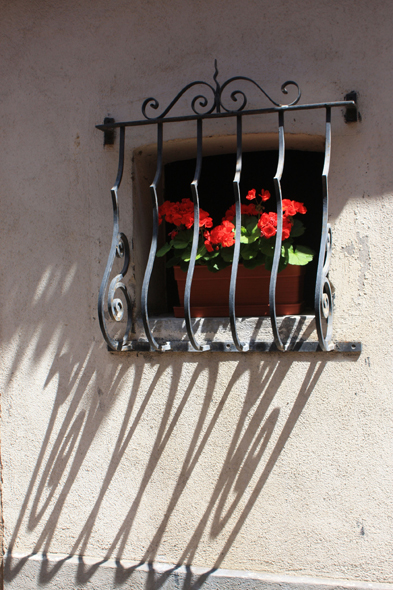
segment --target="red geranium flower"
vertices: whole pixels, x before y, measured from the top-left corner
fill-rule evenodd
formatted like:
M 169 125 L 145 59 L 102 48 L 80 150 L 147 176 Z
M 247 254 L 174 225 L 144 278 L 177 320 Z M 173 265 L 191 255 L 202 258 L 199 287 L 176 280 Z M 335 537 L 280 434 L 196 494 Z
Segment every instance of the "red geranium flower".
M 222 224 L 217 226 L 211 231 L 210 236 L 210 240 L 212 244 L 220 244 L 224 247 L 230 247 L 235 243 L 235 239 L 233 231 L 235 227 L 234 224 L 227 220 L 223 220 Z
M 263 213 L 260 218 L 258 222 L 258 226 L 261 231 L 261 236 L 267 237 L 267 239 L 277 234 L 277 214 L 273 212 L 269 213 Z M 290 219 L 287 215 L 283 215 L 283 221 L 282 240 L 288 239 L 292 228 L 292 223 Z
M 269 238 L 274 236 L 277 232 L 277 228 L 272 225 L 268 224 L 261 229 L 261 237 L 262 235 L 266 238 L 269 239 Z
M 251 189 L 246 196 L 247 201 L 248 200 L 251 200 L 256 199 L 256 189 Z
M 259 211 L 257 209 L 255 205 L 250 203 L 251 204 L 241 204 L 241 214 L 253 216 L 254 214 L 255 216 L 259 215 Z M 224 216 L 223 221 L 225 220 L 232 221 L 236 216 L 236 204 L 233 204 L 227 211 Z
M 290 216 L 294 216 L 297 213 L 306 214 L 307 210 L 303 203 L 298 202 L 287 199 L 283 199 L 282 204 L 283 212 Z
M 193 226 L 194 222 L 194 213 L 193 211 L 191 212 L 187 212 L 183 214 L 181 219 L 183 226 L 184 224 L 186 228 L 189 229 Z
M 258 195 L 261 197 L 262 201 L 266 201 L 270 199 L 271 195 L 269 191 L 262 189 L 260 194 Z
M 208 252 L 213 252 L 214 250 L 214 249 L 212 245 L 210 232 L 206 230 L 204 233 L 204 235 L 205 239 L 204 244 Z
M 164 217 L 167 222 L 178 226 L 184 225 L 188 230 L 194 225 L 194 204 L 190 199 L 186 198 L 180 202 L 172 203 L 166 200 L 159 208 L 159 224 L 161 224 Z M 200 208 L 199 215 L 199 227 L 208 227 L 208 228 L 213 226 L 213 221 L 207 212 Z
M 246 215 L 253 216 L 259 215 L 260 212 L 259 212 L 254 204 L 251 203 L 247 205 L 241 205 L 241 213 Z
M 272 212 L 270 213 L 263 213 L 258 221 L 258 226 L 261 231 L 261 236 L 268 238 L 274 236 L 277 232 L 277 214 Z
M 234 203 L 226 212 L 224 217 L 223 218 L 223 222 L 224 220 L 228 220 L 230 221 L 234 219 L 236 215 L 236 206 Z
M 289 238 L 292 227 L 292 223 L 290 219 L 288 217 L 284 216 L 283 219 L 283 225 L 282 236 L 282 240 L 288 239 Z
M 283 199 L 282 202 L 282 208 L 284 213 L 291 216 L 295 215 L 297 211 L 295 206 L 295 202 L 288 199 Z
M 204 211 L 205 210 L 200 209 L 199 214 L 199 226 L 202 227 L 211 228 L 213 225 L 213 221 L 208 212 Z
M 307 213 L 307 210 L 303 203 L 298 202 L 294 202 L 296 203 L 297 212 L 301 214 L 303 214 Z

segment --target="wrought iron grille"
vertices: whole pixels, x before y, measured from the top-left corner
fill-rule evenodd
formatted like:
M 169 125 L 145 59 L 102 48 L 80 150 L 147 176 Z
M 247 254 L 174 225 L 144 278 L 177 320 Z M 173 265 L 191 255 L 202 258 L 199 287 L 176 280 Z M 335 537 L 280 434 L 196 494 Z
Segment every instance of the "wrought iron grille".
M 285 105 L 272 99 L 259 84 L 250 78 L 243 76 L 232 77 L 222 84 L 218 82 L 218 70 L 215 62 L 214 85 L 204 81 L 195 81 L 186 85 L 160 114 L 153 116 L 153 111 L 159 111 L 159 101 L 152 97 L 146 99 L 142 106 L 143 120 L 116 122 L 111 119 L 96 127 L 112 137 L 115 129 L 120 128 L 119 162 L 116 180 L 111 192 L 113 208 L 113 231 L 111 247 L 99 294 L 98 311 L 101 330 L 110 350 L 117 351 L 209 351 L 260 352 L 293 350 L 303 352 L 331 351 L 360 353 L 361 343 L 351 342 L 332 343 L 333 296 L 328 274 L 332 249 L 332 231 L 328 219 L 328 179 L 331 150 L 331 110 L 339 107 L 353 110 L 357 106 L 353 100 L 298 105 L 301 95 L 298 83 L 287 80 L 280 89 L 286 95 L 290 86 L 295 87 L 297 94 L 296 99 Z M 302 111 L 320 109 L 325 111 L 325 151 L 322 175 L 322 209 L 321 232 L 314 300 L 314 309 L 318 343 L 305 342 L 290 349 L 290 339 L 284 342 L 279 332 L 276 310 L 276 286 L 282 242 L 283 214 L 281 180 L 284 171 L 285 151 L 284 117 L 287 111 Z M 191 317 L 191 290 L 199 239 L 199 201 L 198 186 L 202 164 L 203 120 L 235 117 L 237 142 L 236 165 L 233 185 L 236 208 L 235 241 L 229 292 L 229 316 L 232 338 L 232 342 L 213 342 L 209 344 L 200 344 L 194 332 Z M 244 116 L 261 115 L 275 112 L 278 117 L 278 162 L 274 182 L 277 216 L 277 229 L 269 291 L 269 307 L 274 342 L 242 342 L 238 335 L 236 316 L 235 294 L 240 251 L 241 214 L 240 181 L 242 166 L 242 120 Z M 157 187 L 162 173 L 163 161 L 163 128 L 165 124 L 182 121 L 196 121 L 197 154 L 195 174 L 190 187 L 194 205 L 194 225 L 191 255 L 186 280 L 184 299 L 184 317 L 189 341 L 158 342 L 152 332 L 148 306 L 149 286 L 157 250 L 158 230 L 158 202 Z M 143 281 L 141 297 L 141 313 L 147 341 L 131 340 L 133 302 L 124 280 L 129 267 L 130 251 L 128 240 L 120 230 L 118 194 L 123 175 L 126 127 L 155 125 L 157 130 L 157 164 L 155 176 L 150 187 L 152 203 L 153 228 L 150 250 Z M 269 103 L 268 108 L 246 109 L 248 101 L 244 91 L 236 88 L 229 94 L 232 109 L 223 102 L 223 91 L 235 83 L 245 81 L 256 87 Z M 192 113 L 184 116 L 170 116 L 171 111 L 183 95 L 194 87 L 205 88 L 205 94 L 199 93 L 191 99 Z M 118 322 L 126 319 L 126 327 L 123 337 L 117 339 L 110 336 L 105 320 L 105 307 L 112 321 Z M 110 281 L 110 277 L 116 256 L 124 259 L 122 271 Z M 115 294 L 119 290 L 123 293 L 126 305 Z

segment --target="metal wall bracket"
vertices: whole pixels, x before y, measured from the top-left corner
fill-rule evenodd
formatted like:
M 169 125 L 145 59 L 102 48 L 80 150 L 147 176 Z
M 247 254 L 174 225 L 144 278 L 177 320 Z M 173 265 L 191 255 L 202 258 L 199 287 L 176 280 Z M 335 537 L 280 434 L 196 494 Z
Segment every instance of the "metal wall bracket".
M 266 342 L 256 341 L 248 343 L 248 349 L 240 351 L 233 342 L 212 342 L 205 346 L 203 350 L 197 350 L 190 342 L 182 340 L 183 341 L 171 341 L 168 349 L 163 346 L 157 351 L 162 352 L 168 351 L 175 352 L 197 352 L 210 353 L 214 352 L 227 353 L 277 353 L 281 352 L 274 342 Z M 359 356 L 362 350 L 362 346 L 360 342 L 335 342 L 331 348 L 331 352 L 336 353 L 344 353 Z M 298 341 L 288 352 L 305 353 L 321 353 L 326 351 L 320 347 L 318 342 Z M 133 340 L 123 347 L 121 352 L 151 352 L 150 342 Z M 112 350 L 108 345 L 108 351 Z
M 115 129 L 113 128 L 109 128 L 104 131 L 104 139 L 103 144 L 105 148 L 105 146 L 114 145 L 115 141 Z M 110 117 L 105 117 L 104 120 L 104 125 L 112 125 L 115 123 L 115 119 Z
M 344 100 L 353 102 L 354 104 L 346 107 L 343 113 L 345 123 L 351 123 L 361 121 L 361 116 L 358 110 L 357 103 L 358 95 L 356 91 L 351 91 L 345 95 Z

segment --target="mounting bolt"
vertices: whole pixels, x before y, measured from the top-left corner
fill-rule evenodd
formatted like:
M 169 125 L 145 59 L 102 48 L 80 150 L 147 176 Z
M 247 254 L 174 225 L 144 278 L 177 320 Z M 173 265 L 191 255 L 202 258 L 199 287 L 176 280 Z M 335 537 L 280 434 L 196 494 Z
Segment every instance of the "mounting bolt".
M 323 293 L 322 298 L 322 312 L 325 319 L 326 319 L 329 317 L 330 309 L 330 305 L 329 298 L 327 294 L 328 293 Z
M 356 91 L 351 91 L 345 95 L 344 100 L 349 101 L 353 101 L 356 105 L 346 107 L 344 113 L 343 112 L 345 123 L 350 123 L 354 122 L 361 121 L 361 116 L 358 111 L 357 104 L 357 100 L 358 96 Z
M 114 145 L 115 141 L 115 129 L 109 129 L 104 131 L 104 139 L 103 143 L 104 147 L 110 145 Z M 110 117 L 105 117 L 104 120 L 104 125 L 107 124 L 111 124 L 115 123 L 115 119 Z

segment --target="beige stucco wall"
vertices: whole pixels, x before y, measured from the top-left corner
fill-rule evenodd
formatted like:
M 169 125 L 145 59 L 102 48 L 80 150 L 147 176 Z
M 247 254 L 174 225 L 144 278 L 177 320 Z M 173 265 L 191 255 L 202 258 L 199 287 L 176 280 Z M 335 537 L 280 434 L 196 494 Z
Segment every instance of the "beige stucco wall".
M 16 0 L 3 4 L 1 20 L 1 217 L 1 363 L 3 500 L 5 548 L 19 553 L 44 552 L 152 561 L 381 582 L 392 582 L 392 397 L 391 216 L 392 196 L 391 115 L 392 4 L 385 1 L 312 2 L 223 1 L 141 2 L 35 2 Z M 110 189 L 116 175 L 118 147 L 103 149 L 102 134 L 93 127 L 109 114 L 119 120 L 138 118 L 143 99 L 153 94 L 165 106 L 182 86 L 195 78 L 211 80 L 214 58 L 218 59 L 221 82 L 236 74 L 251 76 L 278 98 L 280 84 L 290 78 L 299 82 L 305 102 L 339 100 L 350 90 L 358 90 L 362 123 L 347 126 L 338 110 L 334 115 L 330 186 L 334 247 L 330 277 L 336 289 L 335 339 L 362 341 L 361 357 L 317 355 L 206 355 L 146 354 L 114 356 L 108 353 L 99 329 L 95 304 L 112 237 Z M 123 229 L 131 238 L 133 186 L 131 180 L 133 150 L 154 142 L 154 134 L 142 128 L 127 133 L 125 174 L 121 194 Z M 324 117 L 300 115 L 288 119 L 288 132 L 321 136 Z M 195 131 L 186 125 L 168 130 L 167 139 L 189 138 Z M 229 122 L 212 125 L 211 135 L 233 134 Z M 262 131 L 273 132 L 276 120 L 270 117 Z M 10 569 L 10 579 L 24 574 Z

